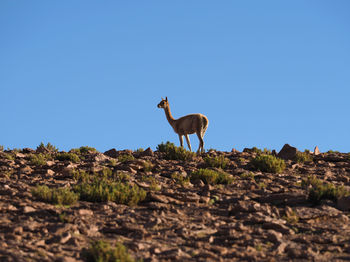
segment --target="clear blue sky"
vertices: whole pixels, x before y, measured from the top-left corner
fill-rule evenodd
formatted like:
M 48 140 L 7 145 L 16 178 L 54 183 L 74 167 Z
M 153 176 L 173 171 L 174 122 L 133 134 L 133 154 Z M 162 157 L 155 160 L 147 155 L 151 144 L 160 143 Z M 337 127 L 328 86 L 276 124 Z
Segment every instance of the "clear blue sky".
M 103 151 L 113 148 L 121 149 L 154 148 L 160 143 L 168 140 L 179 145 L 178 138 L 168 123 L 162 110 L 156 107 L 162 96 L 168 96 L 174 118 L 191 113 L 204 113 L 211 121 L 205 137 L 205 147 L 228 151 L 253 146 L 279 150 L 286 142 L 302 150 L 311 149 L 317 144 L 321 151 L 334 150 L 350 152 L 350 120 L 349 116 L 350 80 L 350 0 L 331 1 L 315 0 L 272 1 L 268 0 L 232 1 L 179 0 L 173 1 L 91 1 L 87 0 L 37 1 L 0 0 L 0 74 L 1 114 L 0 145 L 11 148 L 36 147 L 41 141 L 52 143 L 62 150 L 88 145 Z M 193 148 L 197 149 L 198 138 L 190 135 Z

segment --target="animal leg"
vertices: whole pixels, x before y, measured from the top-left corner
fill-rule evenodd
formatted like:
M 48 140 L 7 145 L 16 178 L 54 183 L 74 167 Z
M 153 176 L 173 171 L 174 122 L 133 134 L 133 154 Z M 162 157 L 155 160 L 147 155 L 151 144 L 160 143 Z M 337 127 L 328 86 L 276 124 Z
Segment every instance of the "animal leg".
M 180 145 L 182 148 L 183 146 L 183 139 L 182 135 L 179 135 Z
M 190 140 L 188 134 L 185 135 L 185 136 L 187 143 L 188 146 L 190 151 L 191 151 L 191 147 Z
M 198 147 L 197 153 L 204 153 L 204 142 L 202 137 L 200 133 L 200 132 L 195 133 L 197 134 L 200 144 L 199 142 L 199 149 Z

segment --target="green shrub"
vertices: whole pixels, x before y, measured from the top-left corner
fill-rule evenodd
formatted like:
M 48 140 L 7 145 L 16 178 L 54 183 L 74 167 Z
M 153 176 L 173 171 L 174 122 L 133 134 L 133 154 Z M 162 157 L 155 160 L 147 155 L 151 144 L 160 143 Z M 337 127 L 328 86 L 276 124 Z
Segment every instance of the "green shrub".
M 218 156 L 212 157 L 208 156 L 203 159 L 208 167 L 220 168 L 224 169 L 227 165 L 229 163 L 229 159 L 223 156 L 225 155 L 222 155 Z
M 76 186 L 74 190 L 80 195 L 80 199 L 83 200 L 93 202 L 102 202 L 111 201 L 122 204 L 132 205 L 136 205 L 140 201 L 144 200 L 146 196 L 146 192 L 142 189 L 140 189 L 137 185 L 131 186 L 129 184 L 120 182 L 115 182 L 105 179 L 95 179 L 94 181 L 87 183 L 83 183 Z
M 310 176 L 306 179 L 302 179 L 302 187 L 306 189 L 308 189 L 308 198 L 311 202 L 315 204 L 319 204 L 321 200 L 326 199 L 328 199 L 334 201 L 344 196 L 346 196 L 350 194 L 350 192 L 345 189 L 344 186 L 336 186 L 333 184 L 329 183 L 325 183 L 321 180 L 318 179 L 314 176 Z
M 73 149 L 70 151 L 79 155 L 84 155 L 97 152 L 97 150 L 95 148 L 87 146 L 82 146 L 79 148 Z
M 158 191 L 162 188 L 161 187 L 158 182 L 155 178 L 154 176 L 142 176 L 141 181 L 149 183 L 149 189 L 152 191 Z
M 3 152 L 4 150 L 4 146 L 0 145 L 0 152 Z
M 255 158 L 251 160 L 251 164 L 255 170 L 259 170 L 263 172 L 277 173 L 281 173 L 285 168 L 286 166 L 284 160 L 278 158 L 272 155 L 261 154 L 261 155 L 256 156 Z
M 91 243 L 89 249 L 83 251 L 82 253 L 82 257 L 88 262 L 134 262 L 135 260 L 131 257 L 126 248 L 123 244 L 119 243 L 117 243 L 115 247 L 111 247 L 111 245 L 107 242 L 102 240 L 98 240 Z
M 154 166 L 151 161 L 146 161 L 144 162 L 143 163 L 143 169 L 145 172 L 149 172 L 152 171 L 152 170 Z
M 270 150 L 266 148 L 263 149 L 265 150 L 262 150 L 256 147 L 252 147 L 254 148 L 251 148 L 251 152 L 259 154 L 271 154 L 271 150 Z
M 9 160 L 15 160 L 16 156 L 14 153 L 10 152 L 8 153 L 4 153 L 4 157 Z
M 118 156 L 118 161 L 122 163 L 135 160 L 135 158 L 130 154 L 123 154 Z
M 68 205 L 73 204 L 78 200 L 79 196 L 68 188 L 55 188 L 49 189 L 46 185 L 42 185 L 42 186 L 39 185 L 34 188 L 33 188 L 31 192 L 34 198 L 38 199 L 37 200 L 53 204 L 64 205 Z
M 73 179 L 77 181 L 83 182 L 87 182 L 90 181 L 91 177 L 91 175 L 87 172 L 84 170 L 73 170 L 72 173 Z
M 310 186 L 312 187 L 316 187 L 323 184 L 323 182 L 321 180 L 317 179 L 317 177 L 313 175 L 312 176 L 308 176 L 307 178 L 302 179 L 301 186 L 302 188 L 306 189 L 310 187 Z
M 206 184 L 213 184 L 211 185 L 220 184 L 230 184 L 234 181 L 233 176 L 223 171 L 217 171 L 209 169 L 200 169 L 190 174 L 190 180 L 193 181 L 200 179 L 201 180 Z
M 332 154 L 337 153 L 341 153 L 339 151 L 329 150 L 325 153 Z
M 46 151 L 51 152 L 58 152 L 58 148 L 57 148 L 50 143 L 47 143 L 46 147 L 45 145 L 42 141 L 39 146 L 38 145 L 37 150 L 41 150 L 40 149 L 44 152 Z
M 247 179 L 254 180 L 255 178 L 255 174 L 251 172 L 248 173 L 244 173 L 239 176 L 243 179 Z
M 313 161 L 313 157 L 309 152 L 305 151 L 306 152 L 297 152 L 296 156 L 295 156 L 294 160 L 299 163 L 311 162 Z
M 193 160 L 196 154 L 193 152 L 187 151 L 185 148 L 181 147 L 177 147 L 172 143 L 170 143 L 169 141 L 165 144 L 163 143 L 157 146 L 157 151 L 165 153 L 164 158 L 168 160 L 179 160 L 186 161 Z
M 80 162 L 80 159 L 78 155 L 74 153 L 60 152 L 62 153 L 58 153 L 55 158 L 60 161 L 70 161 L 76 163 Z
M 135 152 L 137 153 L 141 153 L 145 151 L 144 150 L 143 148 L 138 148 Z
M 30 164 L 38 166 L 41 166 L 46 165 L 47 161 L 52 159 L 52 157 L 50 155 L 46 154 L 38 153 L 40 154 L 31 154 L 29 158 Z
M 182 175 L 177 172 L 173 172 L 175 173 L 172 173 L 171 178 L 174 179 L 176 183 L 182 185 L 180 186 L 185 186 L 189 184 L 190 180 L 190 178 L 188 176 L 186 177 Z

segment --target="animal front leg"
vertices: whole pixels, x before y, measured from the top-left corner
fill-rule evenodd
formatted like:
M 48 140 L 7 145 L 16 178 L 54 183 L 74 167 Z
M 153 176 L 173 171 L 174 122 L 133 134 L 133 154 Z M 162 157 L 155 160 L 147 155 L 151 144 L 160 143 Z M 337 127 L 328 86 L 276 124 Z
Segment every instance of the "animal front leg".
M 188 134 L 185 135 L 185 136 L 187 143 L 188 146 L 190 151 L 191 151 L 191 146 Z
M 180 145 L 182 148 L 183 146 L 183 139 L 182 135 L 179 135 Z

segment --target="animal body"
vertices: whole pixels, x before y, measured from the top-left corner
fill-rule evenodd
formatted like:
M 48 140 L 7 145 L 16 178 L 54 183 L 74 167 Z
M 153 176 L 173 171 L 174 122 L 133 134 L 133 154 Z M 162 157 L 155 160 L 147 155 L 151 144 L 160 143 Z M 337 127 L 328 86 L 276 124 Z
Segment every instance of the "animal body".
M 204 153 L 204 143 L 203 138 L 206 131 L 209 123 L 208 119 L 205 115 L 201 114 L 190 114 L 182 117 L 178 119 L 174 119 L 171 113 L 167 96 L 164 100 L 163 97 L 161 101 L 157 107 L 159 108 L 163 108 L 165 112 L 167 120 L 179 137 L 181 147 L 183 147 L 183 136 L 185 136 L 189 150 L 192 151 L 191 148 L 190 140 L 188 135 L 196 133 L 198 137 L 199 141 L 199 147 L 196 153 Z

